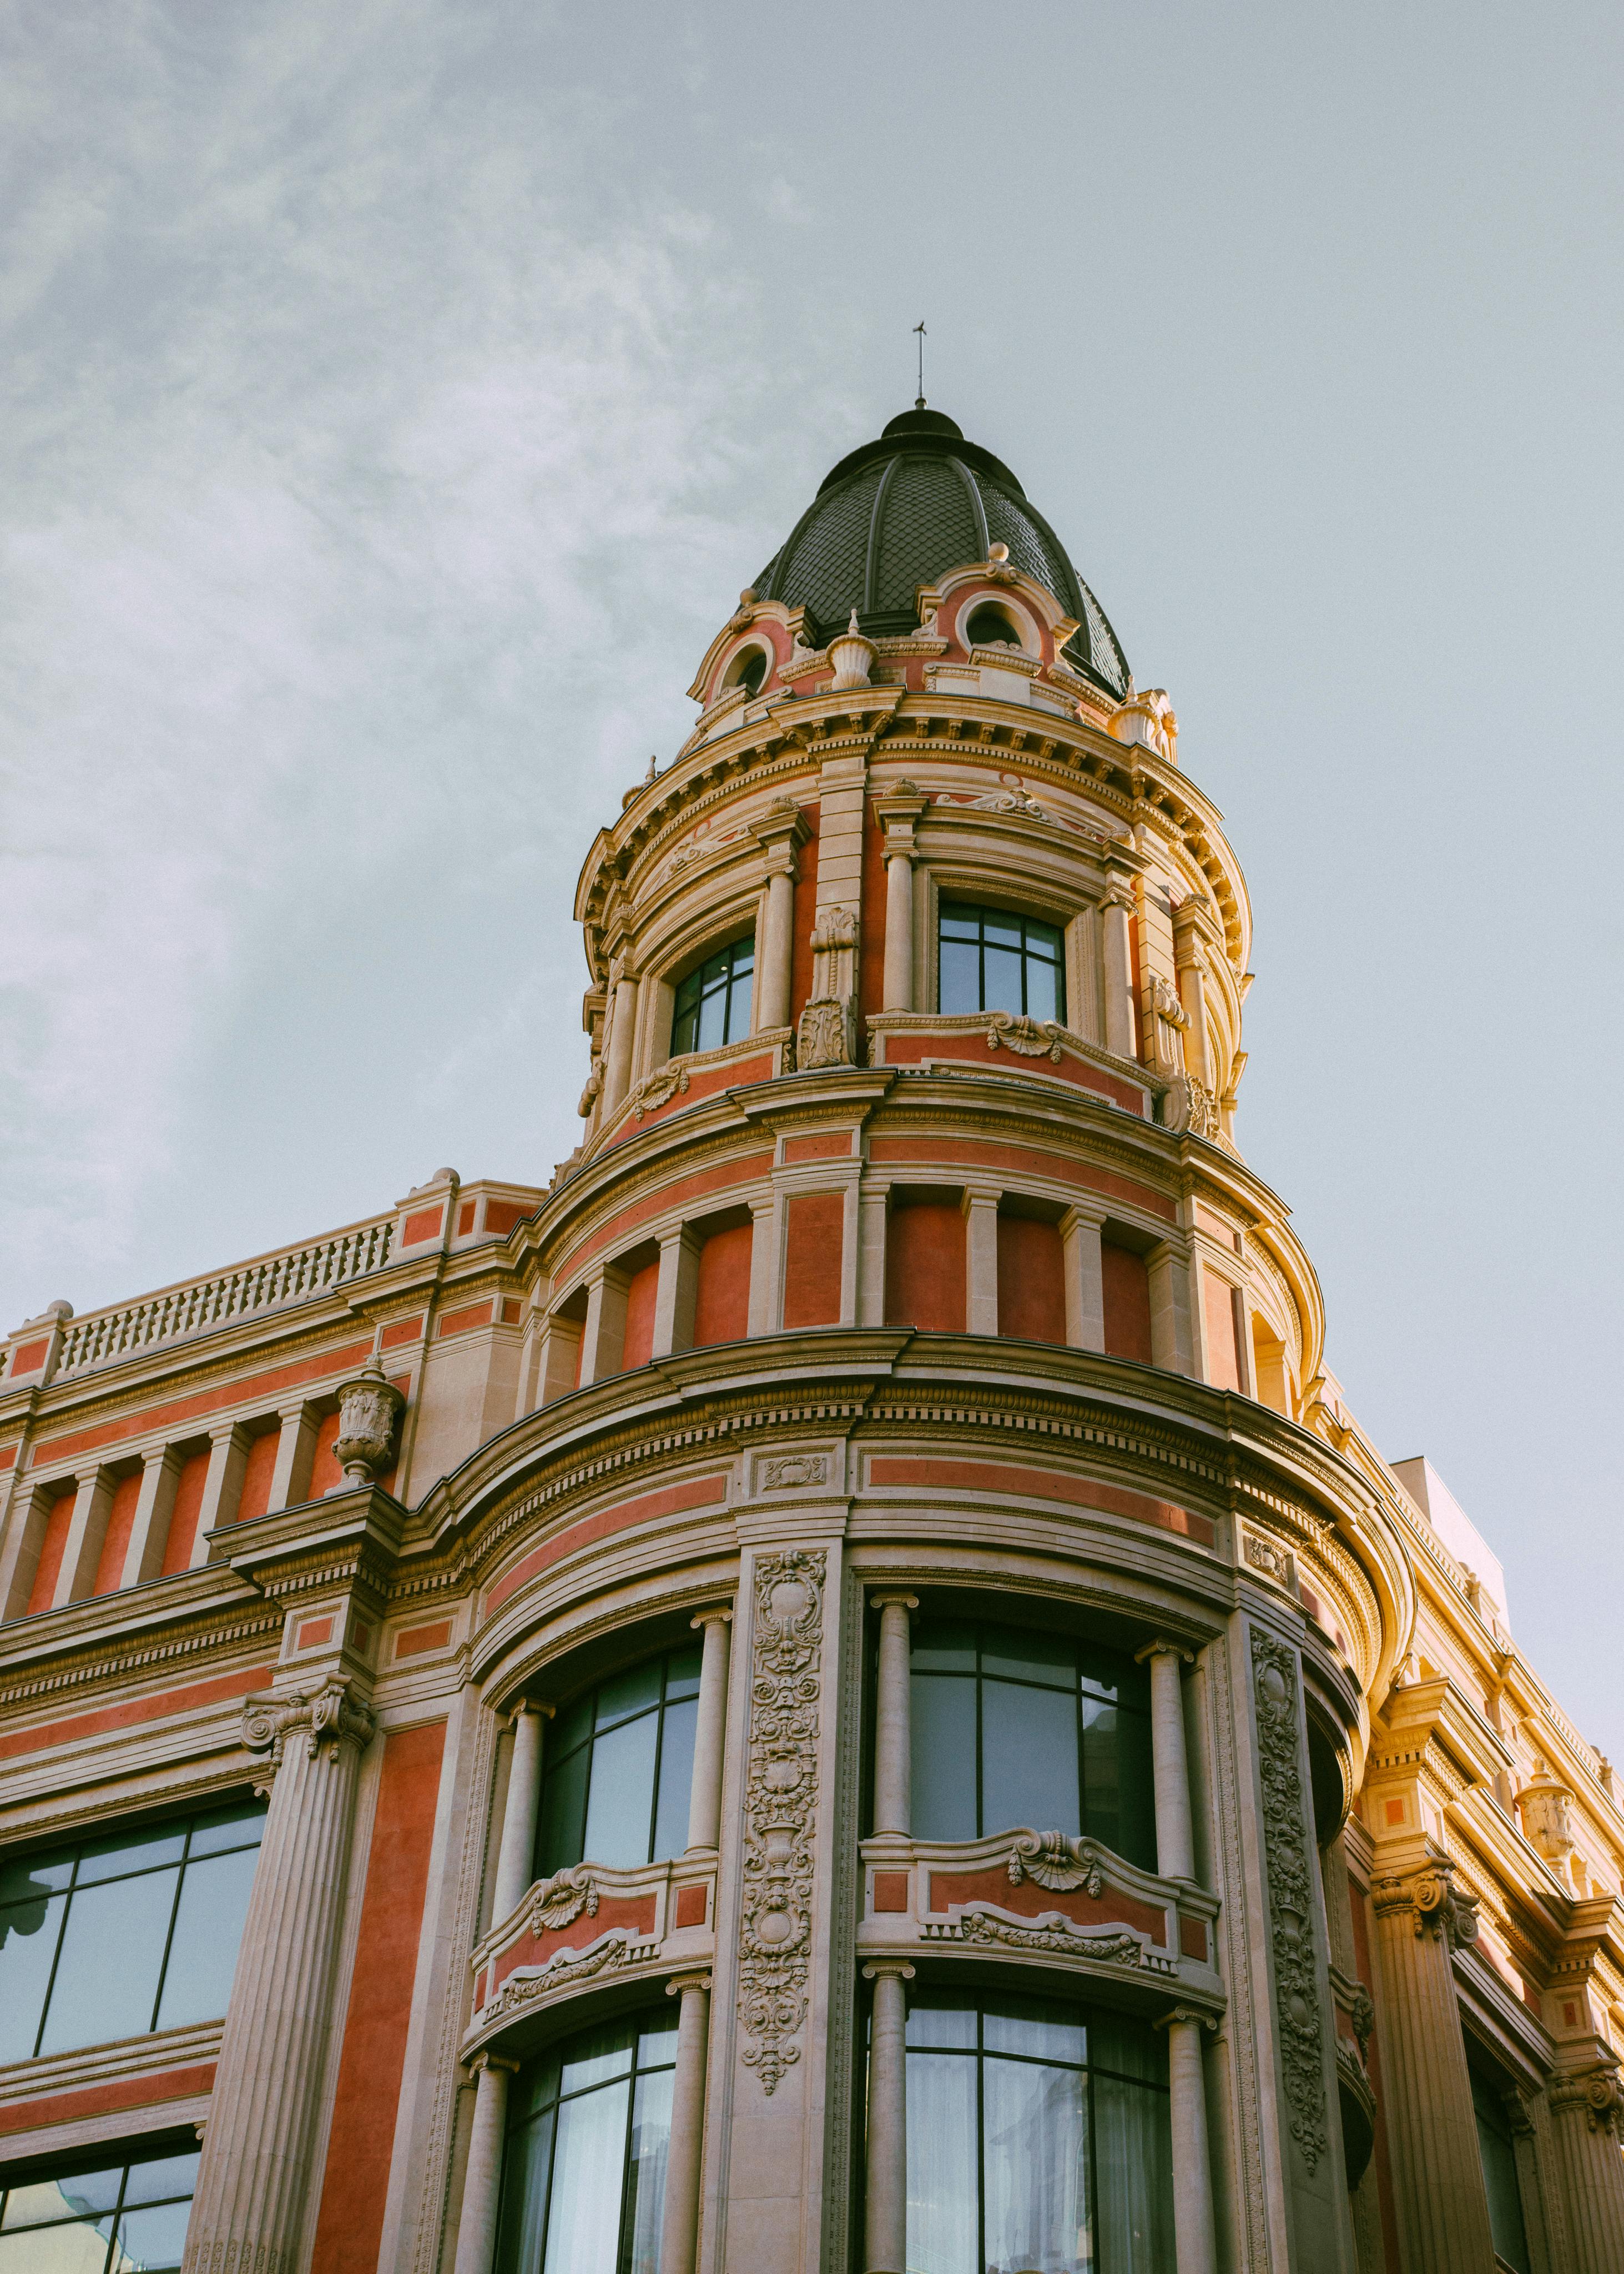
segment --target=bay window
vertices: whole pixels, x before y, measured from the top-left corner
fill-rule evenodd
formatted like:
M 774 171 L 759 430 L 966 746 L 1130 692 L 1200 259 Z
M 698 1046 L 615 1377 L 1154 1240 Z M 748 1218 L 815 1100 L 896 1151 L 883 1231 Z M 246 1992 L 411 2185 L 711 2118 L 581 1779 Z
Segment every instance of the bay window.
M 510 2096 L 496 2256 L 496 2274 L 658 2274 L 677 2039 L 677 2017 L 664 2011 L 574 2036 L 519 2073 Z
M 702 1651 L 696 1646 L 679 1648 L 614 1675 L 560 1712 L 546 1751 L 538 1868 L 543 1878 L 587 1859 L 611 1867 L 632 1866 L 681 1853 L 687 1841 Z
M 0 2179 L 0 2274 L 173 2274 L 180 2268 L 199 2157 L 195 2145 L 177 2152 L 161 2147 L 109 2151 L 105 2147 L 76 2159 L 73 2166 L 8 2186 Z

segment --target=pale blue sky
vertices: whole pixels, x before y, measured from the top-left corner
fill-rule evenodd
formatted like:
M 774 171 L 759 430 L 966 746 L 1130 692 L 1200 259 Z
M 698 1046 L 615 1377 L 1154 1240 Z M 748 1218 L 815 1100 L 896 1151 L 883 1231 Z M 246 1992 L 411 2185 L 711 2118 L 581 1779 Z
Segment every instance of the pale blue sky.
M 1289 1203 L 1326 1284 L 1333 1364 L 1388 1454 L 1427 1452 L 1506 1562 L 1515 1630 L 1588 1734 L 1624 1761 L 1616 1625 L 1624 1572 L 1619 1470 L 1619 796 L 1620 19 L 1616 7 L 849 6 L 776 12 L 453 0 L 151 0 L 117 11 L 12 10 L 4 26 L 0 690 L 4 708 L 0 1324 L 64 1295 L 82 1309 L 377 1210 L 438 1166 L 541 1181 L 576 1140 L 582 968 L 568 904 L 580 855 L 626 786 L 681 740 L 696 657 L 832 463 L 912 397 L 913 323 L 929 321 L 928 395 L 1018 471 L 1109 608 L 1139 679 L 1172 693 L 1185 767 L 1224 807 L 1258 914 L 1240 1141 Z

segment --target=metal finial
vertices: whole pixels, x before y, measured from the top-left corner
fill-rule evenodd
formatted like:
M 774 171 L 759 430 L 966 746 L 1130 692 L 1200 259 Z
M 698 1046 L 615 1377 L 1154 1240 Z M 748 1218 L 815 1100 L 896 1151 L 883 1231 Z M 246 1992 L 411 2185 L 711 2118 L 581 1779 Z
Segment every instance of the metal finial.
M 926 324 L 922 320 L 913 328 L 919 338 L 918 361 L 918 391 L 914 408 L 921 410 L 926 407 L 922 380 L 922 358 L 924 339 L 926 335 Z

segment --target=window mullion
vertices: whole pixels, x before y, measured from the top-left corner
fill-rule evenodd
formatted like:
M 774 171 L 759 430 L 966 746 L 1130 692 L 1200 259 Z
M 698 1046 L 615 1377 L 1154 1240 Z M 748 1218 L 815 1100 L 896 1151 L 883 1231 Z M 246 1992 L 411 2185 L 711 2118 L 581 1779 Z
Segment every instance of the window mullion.
M 154 1992 L 149 2030 L 155 2029 L 162 2006 L 168 1969 L 172 1952 L 175 1932 L 189 1859 L 191 1827 L 189 1824 L 179 1867 L 177 1871 L 170 1919 Z

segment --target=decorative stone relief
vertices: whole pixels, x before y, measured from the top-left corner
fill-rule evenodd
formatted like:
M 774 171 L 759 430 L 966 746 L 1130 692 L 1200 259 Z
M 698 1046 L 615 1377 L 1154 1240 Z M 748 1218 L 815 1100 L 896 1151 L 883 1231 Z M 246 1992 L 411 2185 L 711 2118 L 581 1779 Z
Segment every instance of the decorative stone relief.
M 1297 1668 L 1289 1650 L 1262 1629 L 1252 1628 L 1252 1641 L 1266 1855 L 1282 2070 L 1291 2133 L 1311 2172 L 1327 2149 L 1325 2051 L 1312 1929 L 1312 1898 L 1309 1861 L 1312 1841 L 1299 1759 Z
M 340 1431 L 332 1449 L 350 1483 L 365 1485 L 387 1464 L 396 1423 L 405 1401 L 401 1393 L 385 1378 L 375 1358 L 369 1360 L 360 1374 L 345 1382 L 340 1389 Z
M 310 1757 L 335 1760 L 345 1742 L 363 1750 L 373 1733 L 376 1719 L 369 1709 L 352 1701 L 348 1683 L 331 1677 L 313 1690 L 279 1698 L 252 1700 L 244 1706 L 241 1726 L 242 1742 L 249 1751 L 270 1753 L 256 1777 L 255 1790 L 265 1792 L 281 1763 L 289 1737 L 303 1731 Z
M 1553 2109 L 1583 2106 L 1589 2129 L 1624 2139 L 1624 2085 L 1616 2065 L 1610 2061 L 1552 2082 L 1547 2089 L 1547 2097 Z
M 754 2041 L 741 2054 L 769 2096 L 801 2052 L 794 2041 L 808 2011 L 814 1838 L 818 1796 L 817 1746 L 825 1551 L 789 1550 L 762 1557 L 756 1567 L 750 1736 L 746 1799 L 739 2010 L 743 2030 Z
M 600 1903 L 597 1886 L 586 1868 L 579 1865 L 561 1871 L 537 1886 L 532 1893 L 527 1926 L 532 1936 L 567 1926 L 583 1914 L 595 1918 Z
M 828 1477 L 828 1460 L 825 1455 L 819 1453 L 778 1457 L 763 1460 L 759 1473 L 759 1488 L 767 1491 L 788 1489 L 826 1483 Z
M 1062 1058 L 1061 1029 L 1056 1021 L 1048 1020 L 1039 1023 L 1029 1017 L 1000 1011 L 987 1015 L 987 1042 L 989 1049 L 996 1051 L 1001 1045 L 1023 1057 L 1047 1057 L 1056 1064 Z
M 1517 1793 L 1516 1803 L 1524 1835 L 1559 1875 L 1566 1878 L 1575 1843 L 1570 1813 L 1574 1793 L 1553 1777 L 1545 1763 L 1539 1759 L 1534 1777 Z
M 1055 1915 L 1055 1925 L 1019 1926 L 979 1910 L 962 1912 L 958 1924 L 962 1940 L 1005 1946 L 1011 1948 L 1051 1951 L 1105 1963 L 1139 1968 L 1145 1956 L 1144 1946 L 1127 1931 L 1104 1937 L 1080 1933 Z
M 1162 1125 L 1180 1134 L 1186 1131 L 1212 1141 L 1219 1139 L 1222 1126 L 1217 1101 L 1212 1090 L 1196 1077 L 1182 1070 L 1173 1075 L 1162 1102 Z
M 1071 1891 L 1082 1886 L 1092 1898 L 1098 1898 L 1105 1883 L 1094 1843 L 1086 1839 L 1073 1841 L 1056 1830 L 1041 1833 L 1024 1833 L 1016 1839 L 1007 1862 L 1007 1874 L 1012 1885 L 1019 1886 L 1026 1878 L 1050 1891 Z
M 1358 2046 L 1361 2061 L 1368 2067 L 1370 2041 L 1373 2033 L 1375 2020 L 1374 2002 L 1369 1989 L 1361 1982 L 1357 1986 L 1350 2009 L 1350 2019 Z
M 539 1970 L 510 1978 L 478 2015 L 481 2030 L 509 2017 L 565 1985 L 575 1984 L 616 1969 L 627 1963 L 632 1949 L 623 1931 L 613 1931 L 597 1946 L 580 1956 L 561 1950 Z
M 847 1018 L 845 1005 L 831 998 L 816 998 L 807 1002 L 801 1015 L 796 1039 L 796 1064 L 799 1070 L 804 1071 L 853 1063 L 847 1038 Z
M 1013 787 L 973 797 L 967 801 L 967 809 L 1004 813 L 1017 813 L 1041 822 L 1053 822 L 1054 817 L 1030 795 L 1024 785 L 1016 780 Z
M 1473 1899 L 1453 1886 L 1454 1865 L 1448 1858 L 1439 1856 L 1413 1874 L 1380 1877 L 1372 1880 L 1372 1902 L 1380 1915 L 1402 1909 L 1412 1915 L 1415 1937 L 1445 1939 L 1452 1948 L 1474 1944 L 1479 1929 Z

